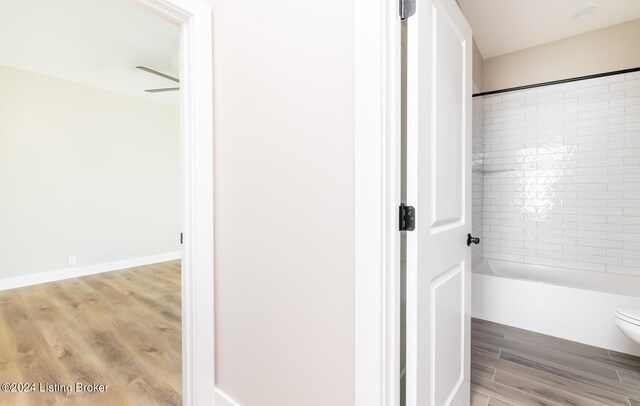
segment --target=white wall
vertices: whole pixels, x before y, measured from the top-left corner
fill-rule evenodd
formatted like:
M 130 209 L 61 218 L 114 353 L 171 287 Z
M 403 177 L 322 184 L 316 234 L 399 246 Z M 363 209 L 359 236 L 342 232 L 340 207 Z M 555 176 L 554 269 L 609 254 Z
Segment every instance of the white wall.
M 0 66 L 0 245 L 0 279 L 68 268 L 67 255 L 77 255 L 77 266 L 82 266 L 170 252 L 179 250 L 180 214 L 179 163 L 179 113 L 176 107 L 163 105 Z
M 488 258 L 589 270 L 640 275 L 640 72 L 631 73 L 484 97 L 484 256 Z
M 339 0 L 316 2 L 285 0 L 275 2 L 214 0 L 214 101 L 216 201 L 216 386 L 245 406 L 354 405 L 354 146 L 354 15 L 352 2 Z
M 640 19 L 564 39 L 485 60 L 482 73 L 483 79 L 482 90 L 487 91 L 556 80 L 638 67 L 640 66 Z

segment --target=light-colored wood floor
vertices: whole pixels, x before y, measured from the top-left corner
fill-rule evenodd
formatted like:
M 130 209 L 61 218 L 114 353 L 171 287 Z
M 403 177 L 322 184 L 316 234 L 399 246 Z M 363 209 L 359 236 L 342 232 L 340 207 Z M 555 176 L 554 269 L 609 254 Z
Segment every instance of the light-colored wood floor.
M 603 405 L 612 406 L 640 406 L 640 358 L 497 324 L 479 320 L 472 320 L 472 355 L 471 360 L 472 406 L 524 406 L 535 405 L 539 406 L 564 405 L 587 406 Z
M 43 383 L 73 385 L 77 382 L 85 384 L 98 383 L 108 385 L 107 392 L 99 394 L 58 393 L 12 393 L 0 392 L 0 405 L 34 406 L 51 405 L 181 405 L 181 314 L 180 261 L 169 262 L 0 292 L 0 383 L 10 382 L 33 383 Z

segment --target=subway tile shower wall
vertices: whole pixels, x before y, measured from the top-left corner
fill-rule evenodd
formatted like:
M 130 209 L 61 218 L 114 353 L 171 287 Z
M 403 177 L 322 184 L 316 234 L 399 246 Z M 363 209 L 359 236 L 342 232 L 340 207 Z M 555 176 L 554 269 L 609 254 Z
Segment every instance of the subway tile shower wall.
M 476 237 L 483 237 L 483 186 L 484 182 L 483 169 L 483 153 L 484 149 L 483 140 L 483 114 L 484 114 L 482 97 L 473 99 L 473 118 L 472 141 L 472 235 Z M 472 245 L 472 264 L 475 266 L 483 257 L 483 245 Z
M 484 125 L 482 134 L 484 151 L 483 232 L 483 255 L 487 258 L 586 270 L 640 275 L 640 71 L 513 92 L 483 98 Z

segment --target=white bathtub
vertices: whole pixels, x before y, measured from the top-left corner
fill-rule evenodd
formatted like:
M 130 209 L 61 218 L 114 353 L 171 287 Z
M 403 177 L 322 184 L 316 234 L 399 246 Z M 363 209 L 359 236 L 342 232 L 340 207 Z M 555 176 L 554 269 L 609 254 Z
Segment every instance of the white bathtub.
M 640 306 L 640 277 L 607 273 L 573 270 L 484 259 L 473 269 L 472 284 L 472 316 L 478 318 L 612 350 L 640 356 L 640 345 L 636 344 L 624 336 L 615 325 L 614 316 L 615 308 L 623 306 Z

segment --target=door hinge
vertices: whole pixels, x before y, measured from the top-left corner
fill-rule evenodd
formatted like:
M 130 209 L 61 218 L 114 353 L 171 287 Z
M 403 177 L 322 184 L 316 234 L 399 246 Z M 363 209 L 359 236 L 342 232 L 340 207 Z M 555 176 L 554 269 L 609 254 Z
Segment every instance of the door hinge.
M 399 208 L 399 231 L 413 231 L 415 228 L 415 208 L 402 203 Z
M 410 17 L 415 14 L 416 8 L 416 0 L 399 0 L 399 11 L 400 17 L 403 21 L 404 20 Z

